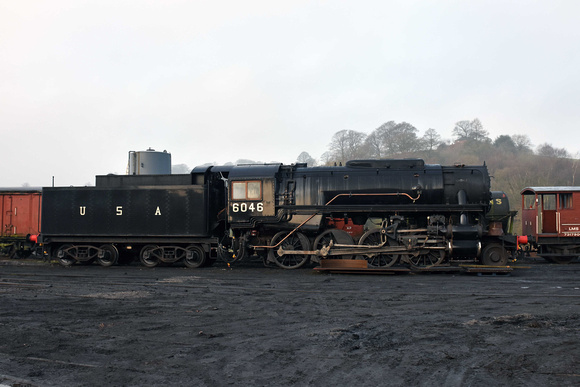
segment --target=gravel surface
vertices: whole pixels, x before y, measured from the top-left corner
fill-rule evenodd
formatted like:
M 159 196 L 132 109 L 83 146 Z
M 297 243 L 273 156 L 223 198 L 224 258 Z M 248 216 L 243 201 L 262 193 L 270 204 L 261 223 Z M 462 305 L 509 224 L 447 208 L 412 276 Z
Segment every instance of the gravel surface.
M 557 265 L 534 261 L 518 263 L 528 268 L 517 268 L 511 275 L 423 274 L 374 275 L 324 274 L 308 269 L 289 271 L 264 267 L 252 262 L 229 268 L 218 263 L 214 267 L 194 270 L 181 267 L 162 267 L 148 269 L 135 265 L 110 267 L 84 266 L 63 267 L 42 263 L 24 265 L 3 260 L 0 266 L 0 384 L 12 386 L 98 386 L 188 385 L 211 386 L 238 385 L 265 386 L 305 385 L 328 386 L 346 385 L 547 386 L 574 386 L 580 384 L 580 263 Z

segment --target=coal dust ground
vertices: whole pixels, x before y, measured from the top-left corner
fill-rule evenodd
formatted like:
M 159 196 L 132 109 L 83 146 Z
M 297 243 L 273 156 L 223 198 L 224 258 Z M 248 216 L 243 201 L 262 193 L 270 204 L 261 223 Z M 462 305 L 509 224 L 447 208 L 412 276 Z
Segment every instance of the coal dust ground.
M 160 267 L 149 269 L 134 265 L 103 268 L 95 265 L 64 268 L 55 264 L 3 260 L 0 266 L 0 386 L 154 386 L 183 385 L 210 386 L 288 386 L 292 385 L 337 386 L 415 385 L 420 386 L 575 386 L 580 384 L 580 262 L 563 265 L 523 261 L 510 276 L 482 276 L 454 273 L 381 275 L 324 274 L 308 269 L 286 271 L 251 262 L 229 268 L 219 263 L 209 268 Z

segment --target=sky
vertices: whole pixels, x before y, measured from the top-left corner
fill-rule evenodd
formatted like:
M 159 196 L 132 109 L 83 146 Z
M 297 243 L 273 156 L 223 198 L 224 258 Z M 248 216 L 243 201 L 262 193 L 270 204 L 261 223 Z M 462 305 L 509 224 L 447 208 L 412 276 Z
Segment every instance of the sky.
M 172 163 L 193 166 L 209 163 L 221 164 L 241 159 L 292 164 L 304 150 L 317 160 L 327 151 L 333 135 L 344 128 L 369 134 L 386 121 L 407 122 L 417 127 L 419 136 L 432 127 L 445 139 L 451 139 L 455 122 L 479 118 L 492 139 L 503 134 L 528 134 L 534 147 L 546 142 L 576 155 L 580 150 L 580 29 L 577 22 L 580 11 L 580 1 L 489 0 L 451 1 L 376 0 L 334 1 L 107 0 L 0 0 L 0 187 L 39 186 L 61 186 L 94 184 L 94 175 L 125 174 L 129 151 L 166 150 L 172 154 Z

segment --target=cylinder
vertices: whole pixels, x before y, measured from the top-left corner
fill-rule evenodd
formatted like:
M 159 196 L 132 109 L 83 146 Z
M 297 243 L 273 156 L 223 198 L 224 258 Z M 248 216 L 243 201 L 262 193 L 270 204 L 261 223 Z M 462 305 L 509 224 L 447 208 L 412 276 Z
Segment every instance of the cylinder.
M 465 257 L 463 258 L 477 257 L 481 254 L 481 242 L 476 240 L 453 240 L 449 245 L 450 254 L 454 257 Z

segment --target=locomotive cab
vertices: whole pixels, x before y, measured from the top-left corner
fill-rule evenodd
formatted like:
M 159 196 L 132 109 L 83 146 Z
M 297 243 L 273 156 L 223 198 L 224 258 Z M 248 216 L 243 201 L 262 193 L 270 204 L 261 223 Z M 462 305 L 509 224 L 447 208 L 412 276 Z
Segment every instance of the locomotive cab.
M 258 219 L 263 220 L 264 217 L 271 217 L 275 216 L 275 177 L 282 164 L 269 164 L 267 165 L 257 165 L 239 166 L 232 169 L 229 175 L 228 188 L 228 204 L 227 211 L 229 223 L 238 227 L 253 227 Z

